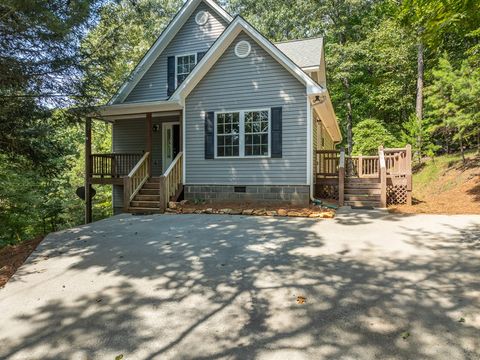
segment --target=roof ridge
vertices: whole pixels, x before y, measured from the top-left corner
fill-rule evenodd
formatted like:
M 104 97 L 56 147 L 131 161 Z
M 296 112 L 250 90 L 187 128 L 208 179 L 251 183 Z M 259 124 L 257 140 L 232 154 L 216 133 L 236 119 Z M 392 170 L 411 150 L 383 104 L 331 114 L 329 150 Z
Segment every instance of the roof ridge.
M 324 37 L 325 36 L 314 36 L 316 37 L 304 38 L 300 39 L 296 39 L 286 40 L 278 42 L 274 42 L 274 44 L 280 44 L 294 42 L 307 41 L 309 40 L 322 39 L 323 41 Z

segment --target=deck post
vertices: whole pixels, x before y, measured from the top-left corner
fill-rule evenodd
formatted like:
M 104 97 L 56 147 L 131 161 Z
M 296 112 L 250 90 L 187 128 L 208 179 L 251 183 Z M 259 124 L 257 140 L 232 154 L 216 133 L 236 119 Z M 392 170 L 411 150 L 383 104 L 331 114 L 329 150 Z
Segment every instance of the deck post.
M 91 156 L 92 127 L 92 119 L 88 116 L 85 121 L 85 224 L 88 224 L 92 222 L 92 208 L 91 185 L 91 175 L 92 171 Z
M 343 147 L 340 152 L 339 166 L 338 169 L 338 194 L 339 206 L 344 206 L 344 196 L 345 190 L 344 192 L 345 180 L 345 151 Z
M 358 158 L 358 177 L 360 178 L 364 177 L 362 176 L 363 172 L 363 158 L 361 154 Z
M 160 212 L 165 212 L 165 211 L 168 206 L 168 202 L 169 200 L 166 195 L 167 194 L 167 190 L 165 189 L 166 181 L 166 176 L 162 175 L 159 180 L 159 189 L 158 187 L 159 193 L 159 202 Z
M 152 144 L 153 128 L 152 117 L 152 113 L 146 113 L 146 149 L 145 151 L 151 154 L 152 152 Z M 150 155 L 147 166 L 148 176 L 150 177 L 152 173 L 152 158 Z
M 387 206 L 387 183 L 386 164 L 385 159 L 384 150 L 383 146 L 380 146 L 378 150 L 379 156 L 379 173 L 381 190 L 380 203 L 382 208 L 386 208 Z
M 412 204 L 412 154 L 411 145 L 407 143 L 406 148 L 406 172 L 407 192 L 407 205 L 411 206 Z

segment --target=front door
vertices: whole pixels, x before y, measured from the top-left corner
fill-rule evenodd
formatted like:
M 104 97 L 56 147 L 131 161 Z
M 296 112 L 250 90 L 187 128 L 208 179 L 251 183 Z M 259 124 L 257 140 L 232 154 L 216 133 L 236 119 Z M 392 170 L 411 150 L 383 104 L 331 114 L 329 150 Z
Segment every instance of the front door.
M 163 123 L 162 131 L 163 135 L 162 143 L 163 143 L 162 149 L 163 157 L 162 162 L 163 166 L 163 172 L 165 172 L 180 151 L 180 128 L 179 123 Z

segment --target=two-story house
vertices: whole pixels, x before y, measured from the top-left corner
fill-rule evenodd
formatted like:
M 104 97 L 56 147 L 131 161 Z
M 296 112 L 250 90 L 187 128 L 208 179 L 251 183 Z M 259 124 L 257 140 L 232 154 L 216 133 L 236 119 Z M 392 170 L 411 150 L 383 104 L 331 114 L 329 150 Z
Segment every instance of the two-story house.
M 342 138 L 326 86 L 323 38 L 318 38 L 272 43 L 240 16 L 232 17 L 213 0 L 188 0 L 142 59 L 131 75 L 108 104 L 99 108 L 87 121 L 86 191 L 88 200 L 93 184 L 113 184 L 113 203 L 116 211 L 148 212 L 163 209 L 167 200 L 177 198 L 182 192 L 185 199 L 200 199 L 208 201 L 277 202 L 307 204 L 314 195 L 315 167 L 315 154 L 318 149 L 332 149 Z M 113 127 L 113 154 L 90 154 L 91 118 L 110 122 Z

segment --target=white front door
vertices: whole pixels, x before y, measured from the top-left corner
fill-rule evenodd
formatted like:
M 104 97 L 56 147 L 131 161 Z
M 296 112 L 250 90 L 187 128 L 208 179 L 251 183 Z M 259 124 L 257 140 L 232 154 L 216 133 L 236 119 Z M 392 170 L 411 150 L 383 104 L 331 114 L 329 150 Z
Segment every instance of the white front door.
M 178 152 L 178 148 L 177 150 L 176 147 L 174 127 L 178 127 L 178 123 L 163 123 L 162 132 L 163 136 L 162 137 L 163 142 L 162 151 L 163 155 L 162 156 L 162 164 L 163 172 L 165 172 L 174 159 Z

